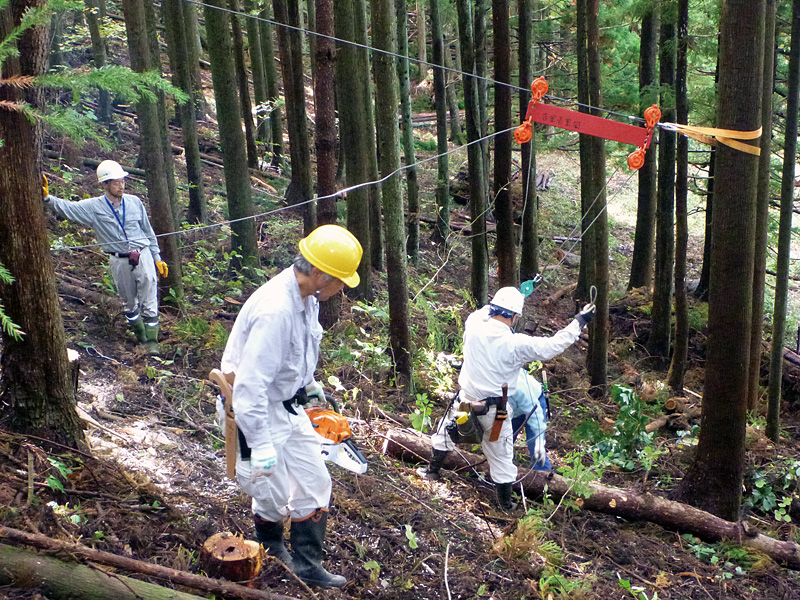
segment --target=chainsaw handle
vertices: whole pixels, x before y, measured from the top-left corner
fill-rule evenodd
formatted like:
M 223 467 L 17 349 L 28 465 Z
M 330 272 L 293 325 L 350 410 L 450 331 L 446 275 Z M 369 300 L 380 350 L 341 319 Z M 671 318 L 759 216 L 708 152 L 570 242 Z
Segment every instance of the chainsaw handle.
M 334 397 L 335 396 L 333 396 L 329 394 L 325 394 L 325 398 L 331 406 L 333 411 L 340 414 L 338 403 Z

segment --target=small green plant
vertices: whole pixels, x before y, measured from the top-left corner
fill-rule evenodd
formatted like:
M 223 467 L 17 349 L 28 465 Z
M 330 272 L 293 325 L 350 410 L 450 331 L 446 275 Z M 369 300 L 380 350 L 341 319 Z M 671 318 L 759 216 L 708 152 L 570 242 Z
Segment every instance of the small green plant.
M 376 561 L 372 560 L 364 563 L 363 568 L 370 572 L 370 581 L 373 583 L 377 583 L 379 579 L 380 575 L 381 567 Z
M 432 424 L 431 414 L 435 404 L 433 400 L 428 397 L 427 393 L 416 393 L 416 407 L 413 412 L 409 415 L 413 428 L 420 432 L 425 433 Z
M 768 563 L 770 559 L 751 549 L 726 541 L 710 544 L 705 543 L 690 534 L 685 534 L 681 537 L 687 542 L 688 549 L 699 559 L 709 564 L 718 566 L 721 570 L 716 579 L 728 579 L 738 575 L 745 575 L 747 571 L 761 568 Z
M 625 470 L 633 470 L 639 466 L 648 471 L 663 450 L 653 446 L 654 432 L 648 433 L 645 428 L 650 419 L 644 413 L 644 405 L 640 398 L 629 388 L 614 385 L 611 390 L 612 399 L 621 407 L 612 433 L 607 434 L 602 431 L 595 420 L 586 420 L 576 428 L 573 434 L 577 441 L 591 444 L 591 450 L 611 464 L 618 466 Z
M 652 596 L 648 596 L 644 587 L 638 586 L 633 586 L 629 580 L 620 578 L 619 583 L 620 587 L 630 593 L 631 596 L 637 600 L 658 600 L 658 592 L 653 592 Z
M 796 460 L 774 461 L 763 467 L 755 469 L 752 476 L 752 481 L 746 483 L 743 501 L 743 506 L 771 516 L 780 522 L 791 522 L 791 518 L 788 513 L 793 497 L 800 487 L 800 461 Z
M 21 341 L 24 333 L 5 313 L 2 303 L 0 303 L 0 325 L 7 335 L 18 341 Z M 9 284 L 13 283 L 15 279 L 7 269 L 0 262 L 0 283 Z
M 419 548 L 417 537 L 412 528 L 408 523 L 404 527 L 405 531 L 405 535 L 409 543 L 409 547 L 413 550 Z
M 581 598 L 587 598 L 592 588 L 592 578 L 587 577 L 579 579 L 571 579 L 553 570 L 548 568 L 539 579 L 539 591 L 542 598 L 552 598 L 555 600 L 575 600 Z

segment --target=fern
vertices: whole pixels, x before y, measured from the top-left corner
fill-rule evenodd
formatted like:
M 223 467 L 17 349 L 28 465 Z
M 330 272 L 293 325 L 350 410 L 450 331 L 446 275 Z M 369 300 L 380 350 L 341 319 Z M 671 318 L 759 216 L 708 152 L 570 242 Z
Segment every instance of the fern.
M 0 302 L 0 326 L 9 336 L 18 341 L 21 341 L 25 333 L 5 314 L 3 304 Z M 8 284 L 12 283 L 15 279 L 2 263 L 0 263 L 0 283 Z M 0 10 L 2 10 L 2 0 L 0 0 Z

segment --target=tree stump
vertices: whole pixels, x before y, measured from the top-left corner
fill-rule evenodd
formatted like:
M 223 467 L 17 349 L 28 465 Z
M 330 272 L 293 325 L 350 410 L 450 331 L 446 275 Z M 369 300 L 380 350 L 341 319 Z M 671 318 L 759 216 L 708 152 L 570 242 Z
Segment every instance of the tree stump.
M 262 565 L 264 552 L 262 547 L 258 542 L 245 539 L 241 536 L 228 532 L 221 532 L 212 536 L 204 543 L 200 559 L 204 569 L 210 577 L 219 577 L 234 581 L 243 581 L 253 579 L 259 572 Z

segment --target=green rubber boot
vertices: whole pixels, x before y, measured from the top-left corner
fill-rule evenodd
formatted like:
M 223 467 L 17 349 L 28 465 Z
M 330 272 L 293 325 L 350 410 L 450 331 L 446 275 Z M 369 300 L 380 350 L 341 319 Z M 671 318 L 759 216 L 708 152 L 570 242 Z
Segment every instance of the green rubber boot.
M 141 317 L 137 317 L 134 321 L 128 321 L 129 328 L 133 333 L 140 344 L 143 344 L 147 342 L 147 338 L 145 329 L 145 325 Z
M 151 356 L 160 356 L 160 348 L 158 342 L 158 335 L 159 327 L 157 324 L 153 326 L 147 324 L 145 327 L 146 340 L 144 344 L 147 354 Z

